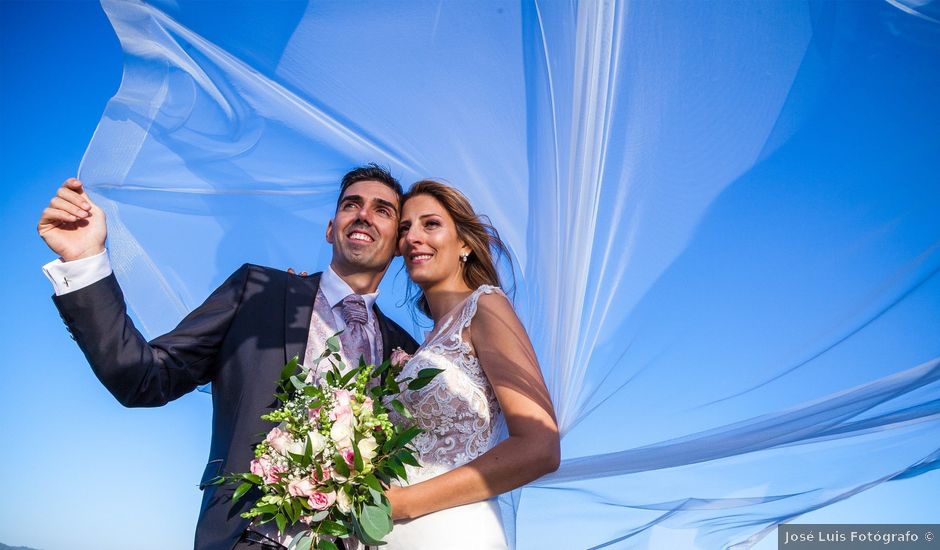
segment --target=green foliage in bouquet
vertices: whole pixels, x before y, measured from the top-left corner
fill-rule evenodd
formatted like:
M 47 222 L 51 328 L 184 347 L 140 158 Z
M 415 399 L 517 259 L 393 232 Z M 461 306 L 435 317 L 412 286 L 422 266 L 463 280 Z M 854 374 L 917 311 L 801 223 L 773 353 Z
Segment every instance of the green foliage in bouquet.
M 260 494 L 249 511 L 241 515 L 257 524 L 274 522 L 282 534 L 288 526 L 303 524 L 307 528 L 292 540 L 290 550 L 337 549 L 331 538 L 355 537 L 368 545 L 379 545 L 392 528 L 390 504 L 383 489 L 396 480 L 407 480 L 406 465 L 419 466 L 411 442 L 423 431 L 408 421 L 412 416 L 399 397 L 403 386 L 412 391 L 423 388 L 439 373 L 440 369 L 421 369 L 414 378 L 400 379 L 402 365 L 385 361 L 376 367 L 361 360 L 358 366 L 347 370 L 339 352 L 338 333 L 327 340 L 327 347 L 316 363 L 328 362 L 329 366 L 323 369 L 302 367 L 295 356 L 282 370 L 275 395 L 281 406 L 260 418 L 279 424 L 256 446 L 250 472 L 220 477 L 215 483 L 238 483 L 232 498 L 237 501 L 254 489 Z M 397 414 L 401 418 L 397 423 L 390 420 Z

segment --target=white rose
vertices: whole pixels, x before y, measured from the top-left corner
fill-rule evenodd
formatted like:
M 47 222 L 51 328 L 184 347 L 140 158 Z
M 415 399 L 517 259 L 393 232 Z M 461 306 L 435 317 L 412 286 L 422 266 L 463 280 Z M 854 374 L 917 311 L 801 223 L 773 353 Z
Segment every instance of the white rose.
M 298 455 L 303 455 L 305 448 L 305 441 L 293 441 L 288 445 L 287 450 L 289 452 Z
M 330 434 L 331 438 L 335 443 L 338 448 L 346 447 L 350 447 L 354 432 L 351 415 L 348 417 L 336 420 L 331 428 Z
M 311 442 L 312 450 L 313 454 L 316 455 L 322 452 L 326 448 L 327 442 L 326 438 L 320 433 L 316 431 L 309 431 L 308 436 Z
M 377 443 L 375 439 L 372 436 L 361 439 L 357 444 L 358 450 L 364 464 L 370 464 L 376 455 Z
M 338 490 L 337 493 L 336 503 L 339 509 L 342 513 L 347 514 L 351 512 L 352 508 L 352 502 L 350 498 L 347 493 L 343 490 Z

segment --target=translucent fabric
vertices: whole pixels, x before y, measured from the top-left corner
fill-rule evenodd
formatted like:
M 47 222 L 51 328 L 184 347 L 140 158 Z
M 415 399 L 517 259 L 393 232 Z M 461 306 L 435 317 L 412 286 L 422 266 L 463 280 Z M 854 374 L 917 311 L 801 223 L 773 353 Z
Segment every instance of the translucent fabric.
M 252 3 L 104 2 L 127 56 L 122 87 L 108 105 L 79 173 L 108 212 L 111 257 L 134 313 L 151 336 L 169 329 L 243 261 L 315 271 L 327 264 L 331 253 L 323 237 L 343 172 L 356 165 L 379 161 L 406 182 L 428 177 L 445 179 L 463 190 L 509 242 L 515 264 L 515 303 L 536 347 L 564 436 L 560 470 L 503 499 L 517 548 L 655 547 L 677 532 L 687 547 L 748 547 L 780 523 L 889 480 L 917 475 L 940 466 L 940 142 L 940 5 L 912 0 L 881 2 L 577 2 L 553 1 Z M 407 279 L 397 259 L 381 287 L 385 312 L 421 333 L 402 301 Z

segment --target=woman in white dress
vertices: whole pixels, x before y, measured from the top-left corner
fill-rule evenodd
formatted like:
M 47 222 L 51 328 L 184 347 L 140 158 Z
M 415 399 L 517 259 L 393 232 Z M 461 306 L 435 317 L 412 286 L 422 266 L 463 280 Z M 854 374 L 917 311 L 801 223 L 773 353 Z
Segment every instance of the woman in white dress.
M 559 461 L 559 437 L 554 412 L 531 343 L 511 304 L 501 289 L 492 251 L 506 251 L 496 232 L 476 215 L 466 197 L 452 187 L 428 180 L 415 183 L 403 199 L 398 245 L 410 278 L 422 290 L 415 304 L 435 322 L 422 346 L 403 368 L 403 378 L 430 367 L 444 370 L 423 389 L 404 393 L 402 399 L 415 416 L 411 420 L 426 431 L 413 441 L 421 467 L 408 467 L 408 484 L 387 489 L 396 526 L 386 538 L 388 550 L 507 548 L 496 497 L 557 469 Z M 502 421 L 508 429 L 508 438 L 498 441 Z

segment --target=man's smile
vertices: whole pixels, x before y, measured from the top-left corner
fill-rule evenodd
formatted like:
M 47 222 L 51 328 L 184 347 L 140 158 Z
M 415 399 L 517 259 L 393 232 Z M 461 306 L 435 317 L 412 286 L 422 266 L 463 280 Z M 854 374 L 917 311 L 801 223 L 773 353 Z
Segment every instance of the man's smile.
M 372 243 L 375 239 L 369 234 L 362 230 L 356 229 L 347 234 L 348 239 L 359 242 L 368 243 Z

